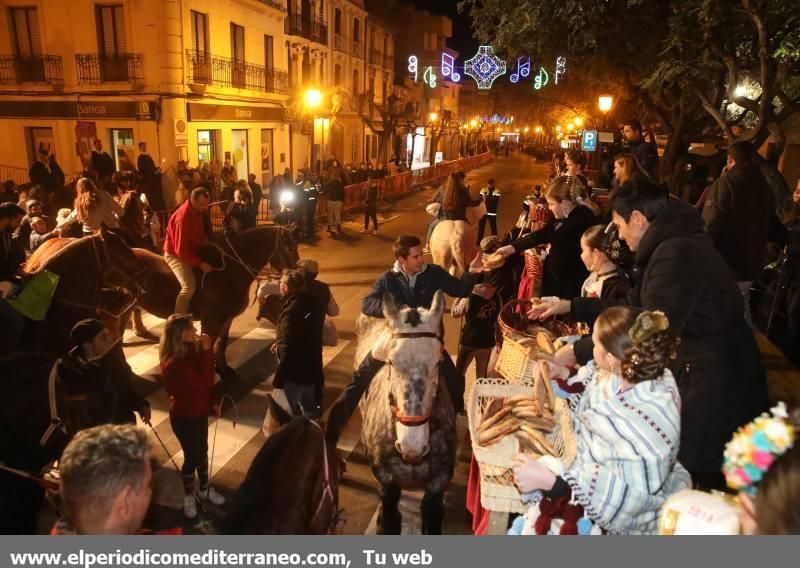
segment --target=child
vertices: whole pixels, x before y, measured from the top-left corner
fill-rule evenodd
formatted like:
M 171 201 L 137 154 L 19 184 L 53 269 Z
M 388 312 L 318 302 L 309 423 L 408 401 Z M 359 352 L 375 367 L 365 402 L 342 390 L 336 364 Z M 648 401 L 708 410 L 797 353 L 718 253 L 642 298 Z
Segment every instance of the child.
M 45 242 L 50 239 L 55 238 L 60 236 L 60 229 L 57 228 L 52 231 L 48 232 L 45 221 L 40 217 L 33 217 L 30 222 L 31 231 L 30 238 L 30 251 L 33 252 L 41 246 Z
M 170 396 L 170 424 L 185 454 L 182 471 L 184 490 L 184 515 L 191 519 L 198 515 L 194 492 L 194 476 L 196 470 L 200 483 L 199 497 L 221 506 L 226 500 L 210 486 L 208 466 L 208 414 L 211 409 L 212 388 L 214 381 L 214 358 L 211 339 L 207 335 L 197 336 L 191 316 L 186 314 L 173 314 L 166 322 L 160 345 L 160 356 L 162 377 L 166 390 Z
M 576 458 L 572 464 L 563 464 L 549 457 L 537 460 L 522 453 L 514 470 L 516 483 L 523 493 L 541 490 L 545 498 L 536 502 L 526 515 L 522 532 L 529 534 L 546 533 L 554 525 L 538 521 L 542 511 L 553 511 L 555 503 L 569 503 L 571 526 L 561 525 L 561 534 L 574 534 L 579 530 L 574 522 L 583 516 L 604 531 L 622 534 L 647 534 L 656 532 L 660 508 L 668 496 L 690 485 L 689 474 L 677 461 L 680 438 L 680 398 L 676 382 L 667 366 L 677 342 L 670 332 L 666 316 L 660 312 L 637 312 L 629 307 L 614 307 L 603 312 L 597 320 L 593 334 L 595 359 L 578 372 L 586 384 L 585 392 L 570 396 L 576 443 Z M 553 375 L 567 376 L 566 369 L 553 364 Z M 577 502 L 584 511 L 575 511 L 572 502 Z
M 740 429 L 726 446 L 723 470 L 729 487 L 739 492 L 742 526 L 746 534 L 777 535 L 800 534 L 800 440 L 798 436 L 800 425 L 798 413 L 789 414 L 784 403 L 779 403 L 771 412 L 772 416 L 765 414 Z

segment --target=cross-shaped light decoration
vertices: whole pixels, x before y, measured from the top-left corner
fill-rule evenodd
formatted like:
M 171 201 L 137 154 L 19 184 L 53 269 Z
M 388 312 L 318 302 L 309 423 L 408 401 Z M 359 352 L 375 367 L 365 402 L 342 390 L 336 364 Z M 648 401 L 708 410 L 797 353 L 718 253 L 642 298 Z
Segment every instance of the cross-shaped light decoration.
M 472 77 L 476 82 L 479 89 L 490 89 L 495 80 L 506 73 L 506 62 L 495 55 L 492 46 L 480 46 L 476 55 L 471 59 L 465 61 L 464 68 L 464 73 Z

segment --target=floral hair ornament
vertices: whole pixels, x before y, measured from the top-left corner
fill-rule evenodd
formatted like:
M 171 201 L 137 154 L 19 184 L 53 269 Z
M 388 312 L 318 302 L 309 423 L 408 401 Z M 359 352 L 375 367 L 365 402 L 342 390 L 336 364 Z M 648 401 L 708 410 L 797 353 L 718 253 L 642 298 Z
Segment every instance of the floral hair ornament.
M 644 311 L 638 315 L 633 326 L 629 332 L 629 336 L 634 344 L 639 343 L 647 339 L 656 333 L 669 330 L 669 321 L 666 315 L 660 311 Z
M 771 409 L 771 414 L 764 413 L 753 421 L 739 429 L 725 447 L 723 471 L 729 488 L 748 494 L 753 498 L 756 494 L 758 485 L 775 460 L 792 448 L 796 437 L 796 430 L 789 421 L 789 417 L 785 402 L 780 402 Z

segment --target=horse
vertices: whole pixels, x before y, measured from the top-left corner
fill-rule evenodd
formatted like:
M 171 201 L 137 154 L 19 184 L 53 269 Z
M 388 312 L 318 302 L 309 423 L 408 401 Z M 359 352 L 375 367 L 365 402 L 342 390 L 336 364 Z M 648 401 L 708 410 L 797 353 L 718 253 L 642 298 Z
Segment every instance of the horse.
M 442 220 L 434 228 L 430 241 L 430 247 L 434 263 L 449 271 L 453 275 L 459 277 L 465 272 L 471 261 L 477 253 L 477 226 L 480 220 L 486 213 L 486 205 L 482 203 L 474 207 L 467 208 L 467 221 Z
M 217 269 L 197 279 L 198 285 L 191 304 L 193 316 L 201 321 L 202 332 L 214 338 L 217 369 L 221 376 L 228 379 L 235 378 L 235 372 L 227 363 L 225 354 L 231 322 L 248 307 L 250 287 L 263 267 L 269 264 L 275 271 L 295 267 L 298 258 L 296 246 L 288 230 L 280 227 L 264 226 L 242 231 L 232 236 L 214 240 L 201 251 L 201 255 L 215 256 L 218 260 L 208 262 Z M 167 318 L 174 312 L 175 300 L 180 288 L 178 281 L 167 264 L 163 257 L 142 249 L 133 249 L 140 267 L 148 271 L 153 281 L 151 289 L 139 297 L 137 306 L 158 317 Z M 146 333 L 139 314 L 134 310 L 134 324 L 137 334 L 144 337 Z
M 25 267 L 26 274 L 33 275 L 44 269 L 60 277 L 45 320 L 41 322 L 27 321 L 21 344 L 26 351 L 44 351 L 61 355 L 73 347 L 69 341 L 71 328 L 81 319 L 100 317 L 113 332 L 111 323 L 119 314 L 110 311 L 108 302 L 121 296 L 130 298 L 131 303 L 148 288 L 149 278 L 138 262 L 132 250 L 120 235 L 102 227 L 97 234 L 79 239 L 51 239 L 34 252 Z M 120 292 L 112 292 L 114 287 Z
M 361 361 L 383 333 L 390 332 L 392 338 L 388 348 L 387 363 L 376 376 L 360 406 L 363 418 L 362 439 L 373 475 L 380 484 L 379 491 L 381 501 L 377 531 L 381 534 L 401 534 L 401 518 L 398 505 L 402 489 L 423 486 L 425 491 L 422 503 L 422 534 L 441 534 L 444 511 L 444 493 L 454 473 L 456 446 L 455 415 L 453 405 L 444 382 L 438 379 L 443 346 L 440 334 L 440 324 L 445 305 L 443 294 L 440 290 L 435 295 L 430 309 L 397 308 L 388 294 L 382 299 L 385 321 L 361 315 L 357 321 L 358 343 L 356 361 Z
M 58 381 L 51 382 L 51 371 L 56 361 L 56 355 L 25 353 L 0 358 L 0 393 L 3 403 L 0 407 L 0 463 L 37 477 L 46 465 L 58 459 L 71 438 L 80 427 L 88 427 L 111 421 L 115 408 L 105 407 L 109 414 L 102 417 L 94 416 L 98 423 L 71 424 L 72 415 L 64 404 L 82 404 L 70 402 L 88 400 L 97 395 L 97 391 L 83 392 L 89 385 L 63 384 Z M 4 470 L 0 472 L 0 533 L 35 534 L 36 521 L 44 493 L 43 489 L 34 481 Z M 56 428 L 51 412 L 51 404 L 55 404 L 56 414 L 62 421 Z M 124 358 L 119 344 L 112 355 L 122 362 Z M 53 424 L 51 435 L 44 437 L 51 429 Z
M 242 484 L 232 502 L 222 530 L 222 534 L 333 534 L 338 520 L 338 488 L 342 473 L 342 463 L 337 456 L 335 446 L 327 444 L 322 427 L 306 416 L 290 417 L 268 396 L 271 416 L 280 416 L 281 427 L 267 439 L 254 459 Z

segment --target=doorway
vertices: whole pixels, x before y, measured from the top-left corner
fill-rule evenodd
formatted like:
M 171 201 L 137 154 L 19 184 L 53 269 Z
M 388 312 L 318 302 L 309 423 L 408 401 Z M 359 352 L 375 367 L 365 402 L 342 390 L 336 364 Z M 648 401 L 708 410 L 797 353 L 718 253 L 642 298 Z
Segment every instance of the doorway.
M 136 159 L 136 151 L 133 136 L 133 129 L 110 129 L 112 154 L 114 159 L 117 171 L 129 171 L 135 169 Z
M 267 188 L 272 180 L 274 163 L 273 154 L 273 129 L 261 129 L 261 147 L 260 154 L 261 162 L 262 188 Z
M 249 172 L 248 153 L 248 130 L 244 129 L 234 129 L 232 132 L 232 149 L 231 156 L 232 164 L 237 172 L 237 179 L 242 180 L 247 180 Z

